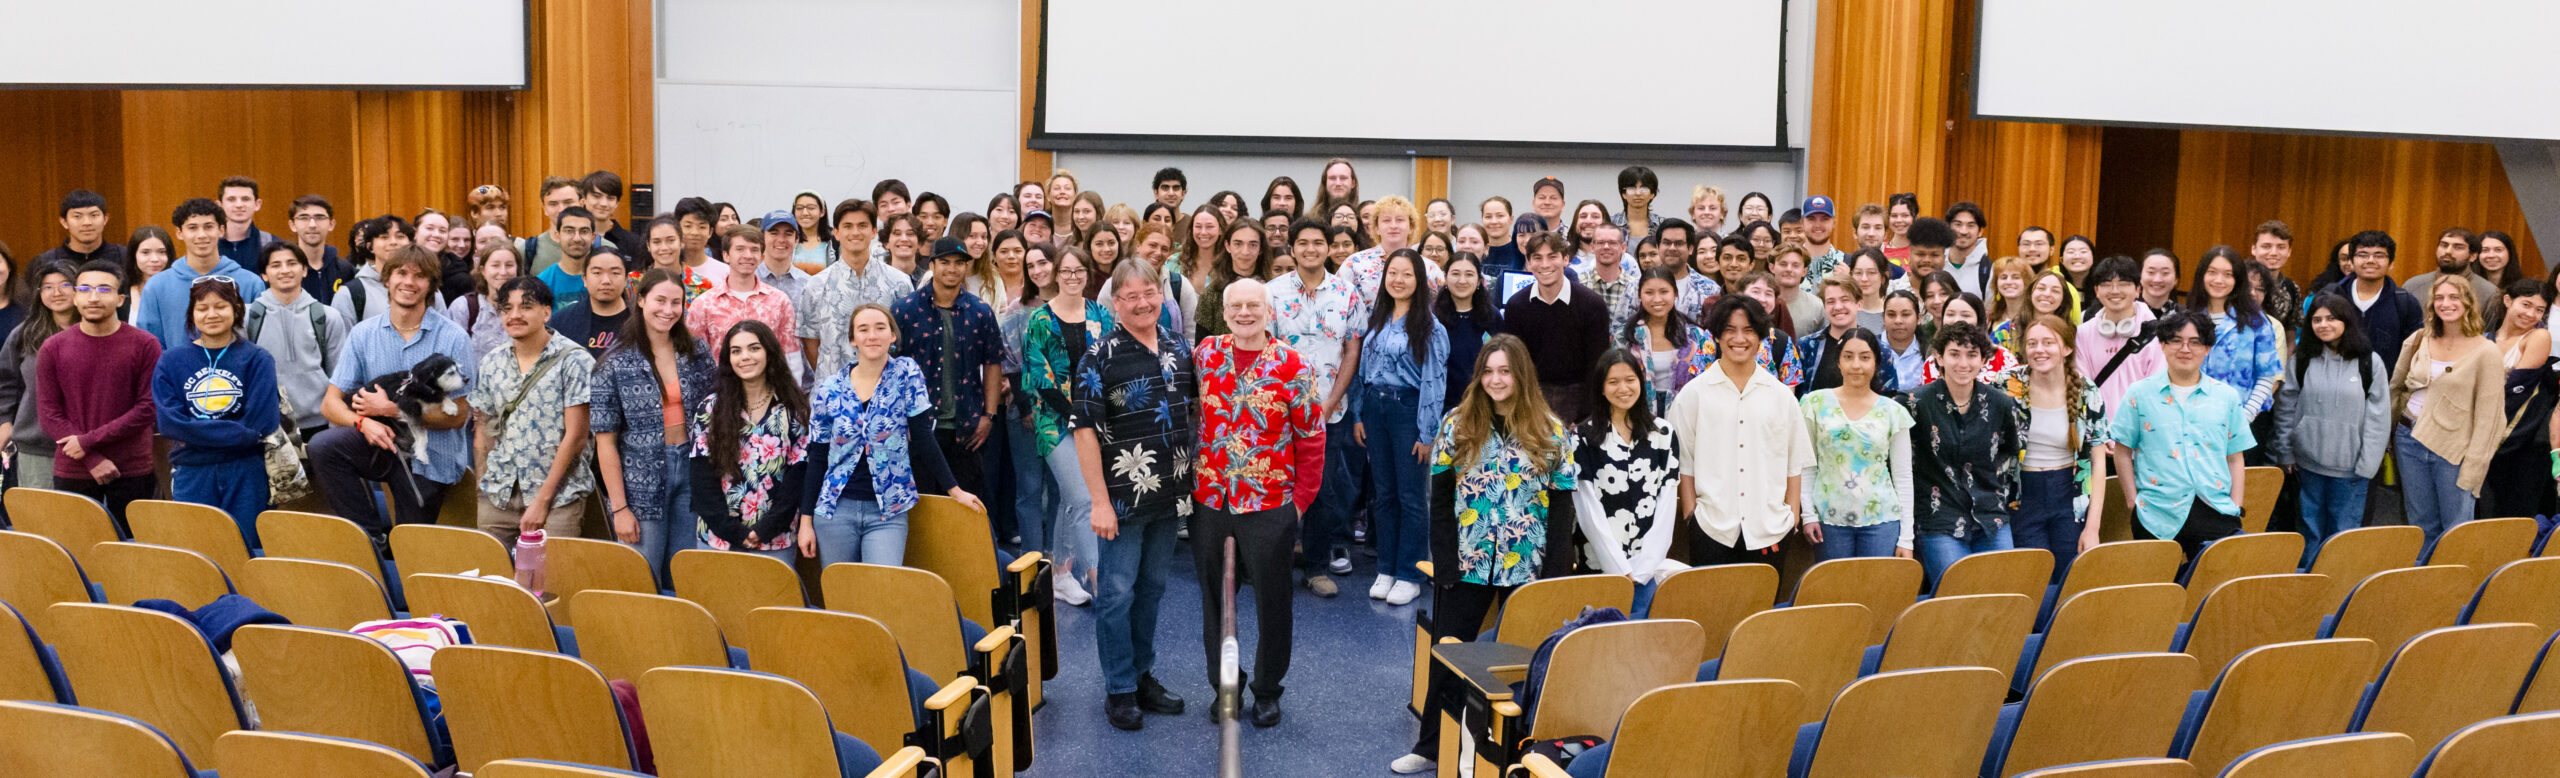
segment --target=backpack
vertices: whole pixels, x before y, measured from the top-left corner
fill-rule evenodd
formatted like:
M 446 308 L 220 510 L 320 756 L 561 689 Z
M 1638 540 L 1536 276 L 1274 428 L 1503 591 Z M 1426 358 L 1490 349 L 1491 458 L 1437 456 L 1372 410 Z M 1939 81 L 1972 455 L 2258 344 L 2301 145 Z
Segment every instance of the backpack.
M 1629 617 L 1617 608 L 1586 608 L 1574 619 L 1566 622 L 1547 637 L 1534 652 L 1525 677 L 1515 690 L 1515 698 L 1524 712 L 1519 731 L 1527 733 L 1536 716 L 1536 707 L 1553 653 L 1564 638 L 1573 631 L 1594 625 L 1628 621 Z
M 307 309 L 310 324 L 320 355 L 328 355 L 330 347 L 326 333 L 326 314 L 317 303 Z M 263 324 L 270 306 L 260 303 L 249 305 L 242 326 L 249 340 L 254 343 L 259 339 Z M 355 304 L 361 309 L 361 294 Z

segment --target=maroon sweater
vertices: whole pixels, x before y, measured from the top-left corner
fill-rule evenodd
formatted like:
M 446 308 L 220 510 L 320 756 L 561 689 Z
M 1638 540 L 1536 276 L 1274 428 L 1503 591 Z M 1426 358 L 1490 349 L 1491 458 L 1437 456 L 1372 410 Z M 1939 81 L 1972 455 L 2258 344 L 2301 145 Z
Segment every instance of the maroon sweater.
M 154 410 L 150 387 L 161 351 L 157 338 L 129 324 L 104 337 L 90 336 L 75 326 L 48 339 L 40 350 L 35 381 L 39 418 L 46 437 L 56 440 L 78 435 L 87 457 L 75 460 L 55 448 L 54 476 L 59 479 L 92 480 L 91 469 L 101 456 L 117 465 L 121 478 L 153 478 Z

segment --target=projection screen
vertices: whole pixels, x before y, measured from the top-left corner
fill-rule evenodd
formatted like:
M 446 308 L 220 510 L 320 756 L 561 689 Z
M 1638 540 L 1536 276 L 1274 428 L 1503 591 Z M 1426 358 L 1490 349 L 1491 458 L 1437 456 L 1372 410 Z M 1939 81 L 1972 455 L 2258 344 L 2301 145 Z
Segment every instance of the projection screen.
M 0 85 L 43 88 L 205 88 L 522 89 L 527 87 L 527 0 L 32 0 L 11 3 L 6 24 L 0 24 Z
M 1382 0 L 1299 0 L 1271 5 L 1169 0 L 1053 0 L 1045 4 L 1045 43 L 1035 147 L 1147 151 L 1167 141 L 1199 141 L 1265 148 L 1276 142 L 1366 141 L 1382 152 L 1489 145 L 1715 147 L 1765 149 L 1782 146 L 1780 97 L 1785 0 Z
M 2510 0 L 2151 0 L 2137 3 L 2088 0 L 1980 0 L 1975 113 L 1980 118 L 2120 125 L 2254 129 L 2460 139 L 2560 140 L 2560 63 L 2544 48 L 2560 22 L 2560 3 Z

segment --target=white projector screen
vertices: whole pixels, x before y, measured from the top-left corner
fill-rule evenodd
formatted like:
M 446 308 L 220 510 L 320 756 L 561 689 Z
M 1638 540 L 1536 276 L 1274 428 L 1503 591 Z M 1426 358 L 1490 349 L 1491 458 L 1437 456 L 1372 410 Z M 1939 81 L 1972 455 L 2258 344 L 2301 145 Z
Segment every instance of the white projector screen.
M 1252 145 L 1256 140 L 1406 142 L 1429 148 L 1485 144 L 1586 144 L 1769 148 L 1784 144 L 1778 128 L 1784 0 L 1304 0 L 1273 4 L 1241 4 L 1192 0 L 1054 0 L 1047 4 L 1039 134 L 1124 140 L 1209 139 Z
M 2560 62 L 2547 48 L 2552 30 L 2560 28 L 2560 4 L 2541 0 L 2151 0 L 2137 3 L 2088 0 L 1980 0 L 1974 113 L 1981 118 L 2104 124 L 2255 129 L 2446 138 L 2560 140 Z
M 527 0 L 75 0 L 11 3 L 6 24 L 0 24 L 0 84 L 29 87 L 182 88 L 201 87 L 522 89 L 527 86 Z

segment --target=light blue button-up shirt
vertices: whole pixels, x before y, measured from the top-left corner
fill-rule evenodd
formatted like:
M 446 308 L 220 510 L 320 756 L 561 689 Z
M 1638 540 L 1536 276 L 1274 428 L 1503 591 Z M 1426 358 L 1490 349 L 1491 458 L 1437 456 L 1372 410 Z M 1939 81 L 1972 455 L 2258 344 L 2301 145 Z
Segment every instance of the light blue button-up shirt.
M 477 378 L 469 337 L 460 325 L 442 316 L 431 313 L 422 317 L 421 329 L 415 339 L 404 341 L 391 325 L 389 315 L 377 315 L 352 327 L 331 383 L 350 397 L 367 383 L 382 375 L 409 369 L 429 355 L 439 353 L 455 360 L 465 385 L 450 396 L 457 400 L 466 399 Z M 468 426 L 426 432 L 427 461 L 411 463 L 416 476 L 449 485 L 461 480 L 471 461 L 471 437 Z
M 2133 383 L 2112 415 L 2110 430 L 2112 441 L 2131 448 L 2139 505 L 2136 518 L 2157 538 L 2175 538 L 2185 522 L 2195 500 L 2202 499 L 2214 511 L 2236 517 L 2242 512 L 2233 488 L 2228 457 L 2257 445 L 2238 390 L 2214 378 L 2204 377 L 2194 386 L 2181 387 L 2171 384 L 2164 370 Z

